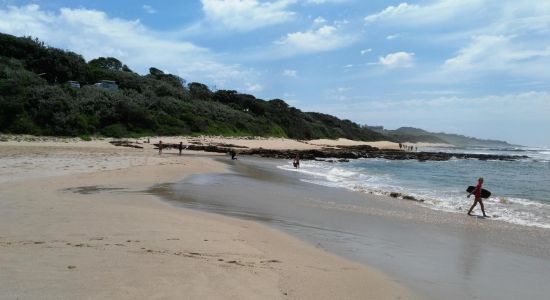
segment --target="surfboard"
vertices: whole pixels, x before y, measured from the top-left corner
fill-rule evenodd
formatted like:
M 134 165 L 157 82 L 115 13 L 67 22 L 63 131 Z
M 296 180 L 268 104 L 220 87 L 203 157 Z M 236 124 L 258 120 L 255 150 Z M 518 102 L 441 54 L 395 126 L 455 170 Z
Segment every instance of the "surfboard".
M 491 194 L 491 192 L 485 189 L 482 189 L 481 192 L 481 198 L 489 198 Z M 467 190 L 465 190 L 469 193 L 473 192 L 475 190 L 475 186 L 468 186 Z

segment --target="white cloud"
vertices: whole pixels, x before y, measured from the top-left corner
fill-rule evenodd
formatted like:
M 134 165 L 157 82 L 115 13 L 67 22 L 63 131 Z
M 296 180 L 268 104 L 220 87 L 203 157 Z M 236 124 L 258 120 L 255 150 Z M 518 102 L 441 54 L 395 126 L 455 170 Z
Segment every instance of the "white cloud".
M 499 35 L 483 35 L 473 37 L 468 45 L 459 50 L 456 56 L 446 60 L 443 66 L 444 71 L 492 71 L 507 70 L 514 73 L 527 71 L 531 72 L 550 62 L 550 44 L 543 48 L 538 48 L 528 47 L 514 41 L 514 37 Z M 549 73 L 541 68 L 535 75 L 547 74 Z
M 404 52 L 400 51 L 402 52 L 391 53 L 385 56 L 379 57 L 379 64 L 383 65 L 390 68 L 412 67 L 413 63 L 413 59 L 414 53 Z
M 318 17 L 315 19 L 314 18 L 314 23 L 317 24 L 322 24 L 326 23 L 326 19 L 324 19 L 324 18 L 320 16 Z
M 346 94 L 352 89 L 349 87 L 337 87 L 335 88 L 326 90 L 325 92 L 327 96 L 328 99 L 339 101 L 346 101 L 350 99 L 348 95 Z
M 329 25 L 324 25 L 319 28 L 301 32 L 288 33 L 287 35 L 274 43 L 280 47 L 280 50 L 288 55 L 305 53 L 309 53 L 329 51 L 347 46 L 353 43 L 356 39 L 354 36 L 345 34 L 337 27 Z
M 247 83 L 247 90 L 250 92 L 260 92 L 264 89 L 262 85 L 255 83 Z
M 339 87 L 335 89 L 337 90 L 336 91 L 339 93 L 343 93 L 348 91 L 352 89 L 348 87 Z
M 364 19 L 368 24 L 375 23 L 385 30 L 407 27 L 409 34 L 415 34 L 415 30 L 409 28 L 423 26 L 420 38 L 435 44 L 447 45 L 456 49 L 455 54 L 447 54 L 447 60 L 433 64 L 442 67 L 431 70 L 428 74 L 419 74 L 418 79 L 424 78 L 430 81 L 440 81 L 450 79 L 454 82 L 466 81 L 484 77 L 491 80 L 488 76 L 498 74 L 503 77 L 517 77 L 544 80 L 550 76 L 550 69 L 542 67 L 550 63 L 548 40 L 550 36 L 550 1 L 480 0 L 429 0 L 414 4 L 404 2 L 395 6 L 389 6 L 377 13 L 368 16 Z M 386 39 L 393 39 L 394 35 L 389 35 Z M 453 73 L 449 79 L 449 72 Z
M 231 65 L 218 62 L 211 50 L 197 46 L 192 43 L 175 39 L 149 29 L 138 20 L 134 21 L 112 18 L 103 12 L 96 10 L 63 8 L 56 12 L 43 10 L 37 4 L 18 7 L 12 5 L 5 9 L 0 9 L 0 31 L 19 36 L 31 36 L 36 37 L 50 45 L 73 51 L 83 55 L 88 60 L 101 56 L 113 56 L 118 58 L 134 70 L 144 73 L 152 66 L 174 72 L 190 81 L 202 81 L 206 83 L 223 86 L 229 83 L 235 88 L 239 86 L 244 87 L 243 78 L 250 78 L 257 75 L 251 70 L 245 69 L 238 65 Z
M 406 3 L 400 3 L 399 5 L 395 6 L 389 6 L 380 12 L 375 14 L 369 15 L 365 17 L 365 21 L 370 22 L 374 22 L 385 19 L 391 18 L 419 9 L 419 5 L 411 5 L 405 2 Z
M 392 40 L 395 39 L 399 37 L 399 34 L 394 34 L 386 36 L 387 41 L 388 40 Z
M 502 36 L 479 36 L 473 38 L 471 43 L 459 51 L 458 55 L 445 61 L 444 67 L 448 69 L 452 69 L 456 70 L 461 69 L 467 69 L 480 66 L 480 64 L 496 67 L 503 65 L 498 60 L 498 55 L 494 55 L 499 52 L 502 47 L 506 47 L 509 43 L 509 38 Z M 495 61 L 497 65 L 494 65 Z
M 425 5 L 411 4 L 404 2 L 396 6 L 389 6 L 377 13 L 366 16 L 364 20 L 368 23 L 381 22 L 387 21 L 390 22 L 403 23 L 426 24 L 445 21 L 450 21 L 457 16 L 467 14 L 475 9 L 482 8 L 487 1 L 488 0 L 434 0 Z
M 334 3 L 342 3 L 348 0 L 305 0 L 305 3 L 308 4 L 317 4 Z
M 295 13 L 287 10 L 288 6 L 296 2 L 291 0 L 278 0 L 269 2 L 254 0 L 201 0 L 202 4 L 202 8 L 208 21 L 209 21 L 221 27 L 233 30 L 246 31 L 277 24 L 287 22 L 293 18 Z
M 158 11 L 151 6 L 149 5 L 143 5 L 142 8 L 144 11 L 150 14 L 156 14 L 157 12 Z
M 289 77 L 297 77 L 297 71 L 292 69 L 286 69 L 283 71 L 283 75 Z
M 404 26 L 413 27 L 424 26 L 425 30 L 432 30 L 437 31 L 442 28 L 448 29 L 469 28 L 477 34 L 510 34 L 510 32 L 520 32 L 528 30 L 535 30 L 548 33 L 550 29 L 550 1 L 545 0 L 541 1 L 493 0 L 432 0 L 420 2 L 423 4 L 411 4 L 403 2 L 395 6 L 389 6 L 379 12 L 366 16 L 364 19 L 367 24 L 380 23 L 386 25 Z M 436 25 L 449 25 L 450 27 L 443 26 L 427 27 Z
M 364 49 L 359 52 L 361 53 L 359 54 L 364 55 L 368 53 L 372 52 L 372 49 L 370 48 L 366 48 L 368 49 Z

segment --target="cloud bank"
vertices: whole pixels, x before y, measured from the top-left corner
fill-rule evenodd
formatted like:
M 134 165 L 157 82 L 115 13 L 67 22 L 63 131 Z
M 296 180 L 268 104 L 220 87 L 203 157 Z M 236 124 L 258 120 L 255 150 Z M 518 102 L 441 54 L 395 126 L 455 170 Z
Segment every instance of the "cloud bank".
M 256 77 L 253 70 L 243 68 L 236 64 L 226 64 L 218 61 L 215 54 L 208 49 L 196 45 L 190 42 L 179 40 L 154 31 L 146 27 L 138 20 L 126 20 L 109 17 L 106 13 L 96 10 L 62 8 L 58 11 L 44 11 L 39 5 L 33 4 L 19 7 L 11 5 L 5 9 L 0 9 L 0 31 L 18 36 L 29 36 L 38 37 L 48 44 L 58 47 L 65 48 L 83 55 L 88 60 L 101 56 L 115 56 L 138 72 L 147 73 L 149 67 L 153 66 L 179 75 L 188 80 L 201 81 L 220 86 L 228 85 L 246 87 L 243 77 L 251 80 Z
M 286 8 L 296 1 L 282 0 L 269 2 L 254 0 L 201 0 L 203 11 L 207 20 L 216 26 L 220 26 L 227 29 L 242 31 L 247 31 L 269 26 L 286 22 L 291 21 L 296 14 Z

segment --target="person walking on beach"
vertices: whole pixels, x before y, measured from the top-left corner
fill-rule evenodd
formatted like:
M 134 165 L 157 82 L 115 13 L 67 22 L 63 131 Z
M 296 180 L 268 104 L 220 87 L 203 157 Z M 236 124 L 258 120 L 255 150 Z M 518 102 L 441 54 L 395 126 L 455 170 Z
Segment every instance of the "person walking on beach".
M 229 152 L 230 155 L 232 160 L 236 160 L 237 159 L 236 157 L 236 153 L 234 149 L 231 149 Z
M 295 168 L 299 168 L 300 164 L 300 158 L 298 153 L 297 153 L 294 159 L 293 164 L 293 165 Z
M 162 146 L 163 148 L 162 140 L 160 140 L 158 146 L 159 151 L 159 155 L 163 154 L 162 153 Z
M 179 147 L 179 155 L 181 156 L 183 148 L 183 145 L 181 141 L 180 140 Z
M 475 197 L 475 198 L 474 202 L 468 212 L 468 215 L 472 215 L 471 214 L 474 208 L 477 204 L 479 202 L 482 212 L 484 217 L 487 217 L 486 212 L 485 214 L 484 206 L 482 201 L 481 194 L 482 187 L 484 180 L 482 177 L 480 177 L 476 186 L 474 190 L 467 195 L 468 199 L 473 193 Z

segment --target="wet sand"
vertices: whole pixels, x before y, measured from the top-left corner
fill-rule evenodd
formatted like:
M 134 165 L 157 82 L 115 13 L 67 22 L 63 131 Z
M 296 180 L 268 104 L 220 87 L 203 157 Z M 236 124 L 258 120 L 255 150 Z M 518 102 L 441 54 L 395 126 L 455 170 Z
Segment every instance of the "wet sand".
M 196 175 L 178 183 L 158 186 L 151 190 L 174 204 L 262 222 L 296 236 L 318 247 L 359 262 L 376 267 L 427 299 L 546 299 L 550 293 L 550 286 L 546 283 L 550 275 L 550 230 L 514 225 L 497 221 L 431 210 L 415 202 L 315 185 L 300 181 L 304 175 L 276 169 L 283 162 L 242 157 L 237 161 L 229 162 L 229 173 Z

